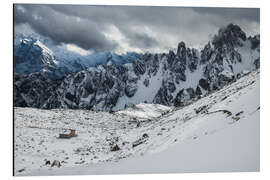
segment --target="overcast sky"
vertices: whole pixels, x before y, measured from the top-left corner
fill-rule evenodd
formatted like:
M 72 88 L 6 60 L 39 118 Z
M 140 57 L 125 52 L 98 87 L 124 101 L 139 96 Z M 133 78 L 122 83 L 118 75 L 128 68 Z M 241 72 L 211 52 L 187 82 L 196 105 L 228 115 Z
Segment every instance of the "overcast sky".
M 230 23 L 238 24 L 248 35 L 254 35 L 259 33 L 260 17 L 259 9 L 237 8 L 197 8 L 165 7 L 121 6 L 96 6 L 74 5 L 15 5 L 14 12 L 15 33 L 36 33 L 42 36 L 50 38 L 56 45 L 66 45 L 72 49 L 92 51 L 110 51 L 121 52 L 132 51 L 143 52 L 147 51 L 154 52 L 165 52 L 169 49 L 176 48 L 178 42 L 183 41 L 189 46 L 194 47 L 201 47 L 211 39 L 218 29 L 225 26 Z

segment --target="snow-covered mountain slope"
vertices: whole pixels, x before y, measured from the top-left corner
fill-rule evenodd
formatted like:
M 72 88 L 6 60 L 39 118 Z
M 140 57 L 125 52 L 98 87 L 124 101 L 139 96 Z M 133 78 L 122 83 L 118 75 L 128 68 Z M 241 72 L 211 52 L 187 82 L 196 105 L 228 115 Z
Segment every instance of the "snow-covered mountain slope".
M 49 175 L 125 173 L 200 172 L 243 171 L 259 171 L 259 142 L 260 90 L 260 71 L 256 70 L 245 75 L 236 81 L 224 86 L 223 88 L 189 101 L 184 107 L 177 107 L 171 110 L 162 106 L 147 104 L 142 104 L 113 113 L 98 111 L 62 109 L 45 110 L 30 108 L 15 108 L 15 137 L 15 155 L 15 175 Z M 78 136 L 70 139 L 59 139 L 57 135 L 67 129 L 75 129 Z M 45 164 L 45 160 L 51 162 L 57 159 L 61 164 L 60 168 Z M 147 110 L 154 114 L 153 118 L 147 121 L 137 121 L 142 117 L 149 116 Z M 153 113 L 161 110 L 165 110 L 161 115 Z
M 171 111 L 172 109 L 172 108 L 165 106 L 157 104 L 151 104 L 141 103 L 128 108 L 116 112 L 116 114 L 117 114 L 134 118 L 135 122 L 148 121 L 153 120 L 162 116 L 162 115 L 167 113 Z
M 47 73 L 53 71 L 58 67 L 59 63 L 60 62 L 55 59 L 53 52 L 44 45 L 44 44 L 37 40 L 23 39 L 19 45 L 15 46 L 14 51 L 14 58 L 15 72 L 21 74 L 29 74 L 35 72 L 42 72 Z
M 128 52 L 125 54 L 119 55 L 115 53 L 109 52 L 94 52 L 90 54 L 86 55 L 82 55 L 66 50 L 64 47 L 55 45 L 48 39 L 40 37 L 37 39 L 32 36 L 24 36 L 20 34 L 14 36 L 14 57 L 15 73 L 25 75 L 39 72 L 45 76 L 51 79 L 57 79 L 65 77 L 69 74 L 83 70 L 89 67 L 93 67 L 99 65 L 106 64 L 111 61 L 117 64 L 122 64 L 131 62 L 136 59 L 138 59 L 141 55 L 137 53 L 133 52 Z

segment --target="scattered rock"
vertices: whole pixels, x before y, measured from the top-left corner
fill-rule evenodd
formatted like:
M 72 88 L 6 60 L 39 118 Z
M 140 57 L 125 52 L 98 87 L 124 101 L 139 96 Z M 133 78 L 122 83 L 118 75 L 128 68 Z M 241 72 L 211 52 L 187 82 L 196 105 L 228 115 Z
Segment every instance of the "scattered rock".
M 26 170 L 24 168 L 17 171 L 20 173 L 24 171 Z
M 136 127 L 140 127 L 141 125 L 140 121 L 137 121 L 137 123 Z
M 228 96 L 226 96 L 222 98 L 221 101 L 222 101 L 228 98 Z
M 209 112 L 206 114 L 211 114 L 219 112 L 224 112 L 222 113 L 227 114 L 227 117 L 231 116 L 232 114 L 230 111 L 226 110 L 215 110 L 217 111 Z
M 233 114 L 231 112 L 227 110 L 223 110 L 223 113 L 228 114 L 226 115 L 231 116 Z
M 233 122 L 238 122 L 236 121 L 240 120 L 240 117 L 233 117 L 231 118 L 235 121 Z
M 146 142 L 148 137 L 149 137 L 148 134 L 144 133 L 141 138 L 140 138 L 132 143 L 132 147 L 135 147 L 141 144 Z
M 202 106 L 196 109 L 194 109 L 196 114 L 200 113 L 204 113 L 207 112 L 207 107 L 209 107 L 205 105 L 203 106 Z
M 112 147 L 111 146 L 111 151 L 119 151 L 120 149 L 120 148 L 117 144 L 115 145 Z
M 50 160 L 45 160 L 45 165 L 50 165 L 50 163 L 51 165 Z
M 54 167 L 55 166 L 59 168 L 61 167 L 61 165 L 60 161 L 56 160 L 55 159 L 51 165 L 51 167 Z
M 147 133 L 145 133 L 141 136 L 144 138 L 148 138 L 149 137 Z
M 144 82 L 143 82 L 146 87 L 150 86 L 149 85 L 149 79 L 145 79 Z
M 86 161 L 82 160 L 84 161 L 76 162 L 74 163 L 76 164 L 82 164 Z
M 237 116 L 238 116 L 242 114 L 244 112 L 242 111 L 241 111 L 236 114 L 234 115 Z

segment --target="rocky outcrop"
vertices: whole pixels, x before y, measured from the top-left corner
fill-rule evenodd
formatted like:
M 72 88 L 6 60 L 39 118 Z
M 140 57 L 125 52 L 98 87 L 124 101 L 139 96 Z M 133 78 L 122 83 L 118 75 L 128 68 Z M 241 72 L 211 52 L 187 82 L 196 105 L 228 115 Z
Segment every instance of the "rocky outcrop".
M 53 108 L 60 107 L 60 105 L 57 99 L 56 89 L 57 89 L 61 82 L 61 80 L 51 80 L 47 78 L 41 73 L 33 73 L 29 75 L 21 75 L 15 74 L 14 77 L 14 106 L 25 107 L 46 108 Z

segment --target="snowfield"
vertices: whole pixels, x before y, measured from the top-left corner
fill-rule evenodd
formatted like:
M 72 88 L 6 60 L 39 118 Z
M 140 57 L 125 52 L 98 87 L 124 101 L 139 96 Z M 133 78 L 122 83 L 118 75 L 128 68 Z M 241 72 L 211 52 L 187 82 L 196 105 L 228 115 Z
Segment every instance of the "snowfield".
M 186 106 L 173 108 L 155 104 L 140 104 L 112 113 L 100 111 L 60 109 L 45 110 L 30 108 L 15 108 L 14 120 L 15 132 L 14 141 L 15 175 L 19 176 L 30 175 L 59 175 L 94 174 L 153 173 L 207 172 L 248 171 L 259 171 L 260 163 L 260 86 L 260 71 L 258 70 L 249 73 L 235 82 L 225 86 L 220 90 L 213 92 L 202 97 L 188 102 Z M 59 134 L 69 129 L 75 129 L 78 136 L 67 139 L 58 139 Z M 51 163 L 56 160 L 62 163 L 60 167 L 51 167 Z M 50 165 L 45 165 L 46 161 L 50 161 Z

